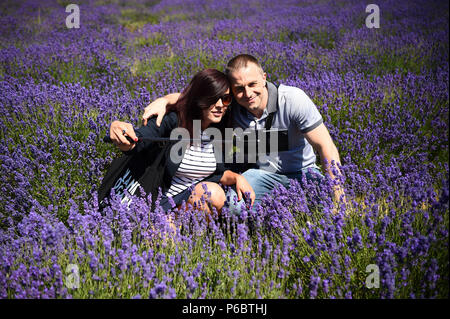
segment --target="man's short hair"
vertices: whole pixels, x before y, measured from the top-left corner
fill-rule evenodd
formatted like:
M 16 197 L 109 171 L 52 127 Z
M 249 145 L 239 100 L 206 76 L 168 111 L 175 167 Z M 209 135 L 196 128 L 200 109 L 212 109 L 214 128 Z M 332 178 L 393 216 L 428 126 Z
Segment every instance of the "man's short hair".
M 231 59 L 228 63 L 225 72 L 228 75 L 237 70 L 247 67 L 248 63 L 252 63 L 256 65 L 259 69 L 262 75 L 264 72 L 262 68 L 262 67 L 254 56 L 247 54 L 240 54 Z

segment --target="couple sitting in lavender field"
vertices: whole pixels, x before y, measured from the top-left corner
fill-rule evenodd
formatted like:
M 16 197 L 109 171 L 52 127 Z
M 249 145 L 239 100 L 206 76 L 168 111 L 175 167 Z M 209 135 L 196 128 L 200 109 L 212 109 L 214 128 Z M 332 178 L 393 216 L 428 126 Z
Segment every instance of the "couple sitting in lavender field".
M 268 126 L 277 129 L 285 129 L 288 133 L 288 149 L 277 153 L 272 157 L 268 157 L 264 164 L 258 162 L 251 168 L 241 171 L 234 165 L 233 171 L 223 163 L 215 160 L 213 143 L 207 139 L 199 144 L 192 144 L 185 149 L 181 162 L 176 163 L 167 158 L 165 174 L 172 182 L 161 190 L 163 194 L 160 204 L 166 211 L 174 205 L 180 207 L 184 202 L 196 205 L 209 213 L 214 206 L 218 212 L 227 204 L 231 212 L 238 214 L 245 203 L 245 195 L 252 206 L 260 202 L 263 197 L 278 185 L 289 187 L 289 179 L 319 179 L 323 177 L 316 163 L 315 149 L 319 154 L 325 171 L 334 177 L 330 163 L 340 164 L 339 154 L 317 108 L 308 96 L 298 88 L 282 85 L 278 87 L 266 80 L 266 75 L 257 60 L 250 55 L 242 54 L 231 59 L 226 68 L 225 74 L 217 70 L 207 69 L 196 74 L 182 93 L 173 93 L 157 99 L 146 107 L 143 117 L 144 126 L 135 130 L 131 124 L 115 120 L 110 127 L 110 138 L 124 153 L 139 152 L 149 143 L 134 143 L 129 140 L 137 141 L 139 137 L 169 137 L 173 129 L 180 127 L 187 129 L 191 136 L 195 135 L 193 124 L 193 120 L 201 120 L 201 136 L 208 127 L 216 127 L 222 131 L 227 127 L 258 130 Z M 335 188 L 335 197 L 338 201 L 343 192 L 342 188 Z M 223 188 L 220 184 L 231 187 Z

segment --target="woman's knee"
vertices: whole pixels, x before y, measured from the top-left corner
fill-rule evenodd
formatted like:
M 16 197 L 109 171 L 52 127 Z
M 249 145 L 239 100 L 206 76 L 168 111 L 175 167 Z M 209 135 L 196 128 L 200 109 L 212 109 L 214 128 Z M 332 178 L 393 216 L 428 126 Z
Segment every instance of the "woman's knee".
M 224 190 L 217 183 L 209 182 L 203 182 L 196 185 L 192 194 L 192 198 L 194 202 L 198 202 L 198 201 L 203 199 L 218 209 L 222 208 L 226 200 L 226 196 Z

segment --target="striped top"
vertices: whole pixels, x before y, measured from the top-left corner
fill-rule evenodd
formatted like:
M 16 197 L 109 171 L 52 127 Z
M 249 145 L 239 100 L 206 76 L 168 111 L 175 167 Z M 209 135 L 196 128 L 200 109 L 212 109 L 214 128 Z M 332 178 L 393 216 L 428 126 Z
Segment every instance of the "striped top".
M 196 184 L 215 172 L 217 164 L 214 154 L 213 144 L 209 141 L 202 141 L 201 145 L 191 145 L 186 151 L 177 171 L 172 179 L 170 187 L 165 194 L 167 196 L 172 197 L 182 192 L 191 186 Z

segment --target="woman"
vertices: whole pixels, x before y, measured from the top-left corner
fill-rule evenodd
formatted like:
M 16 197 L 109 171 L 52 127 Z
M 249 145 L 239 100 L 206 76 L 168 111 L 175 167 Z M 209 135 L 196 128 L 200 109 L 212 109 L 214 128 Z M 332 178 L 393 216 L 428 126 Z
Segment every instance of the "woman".
M 155 124 L 156 118 L 150 119 L 147 125 L 135 130 L 131 124 L 118 121 L 112 123 L 110 129 L 110 136 L 114 143 L 124 152 L 139 152 L 150 146 L 151 142 L 130 143 L 127 138 L 137 141 L 139 137 L 170 137 L 171 130 L 181 127 L 187 130 L 191 137 L 195 136 L 193 122 L 195 120 L 201 120 L 201 136 L 208 127 L 213 126 L 224 129 L 224 116 L 232 99 L 230 92 L 230 85 L 225 74 L 215 69 L 205 69 L 195 75 L 189 84 L 182 93 L 175 104 L 167 106 L 167 114 L 159 127 Z M 217 163 L 212 142 L 203 140 L 200 144 L 192 144 L 184 152 L 181 162 L 176 163 L 168 157 L 165 172 L 165 180 L 171 181 L 165 185 L 162 185 L 163 197 L 160 203 L 164 210 L 172 208 L 170 197 L 178 208 L 184 201 L 210 213 L 211 213 L 210 205 L 216 208 L 218 212 L 222 209 L 226 200 L 225 192 L 218 182 L 226 186 L 235 186 L 239 198 L 236 200 L 241 200 L 242 194 L 249 193 L 252 204 L 255 198 L 255 193 L 244 177 L 224 168 L 223 163 Z

